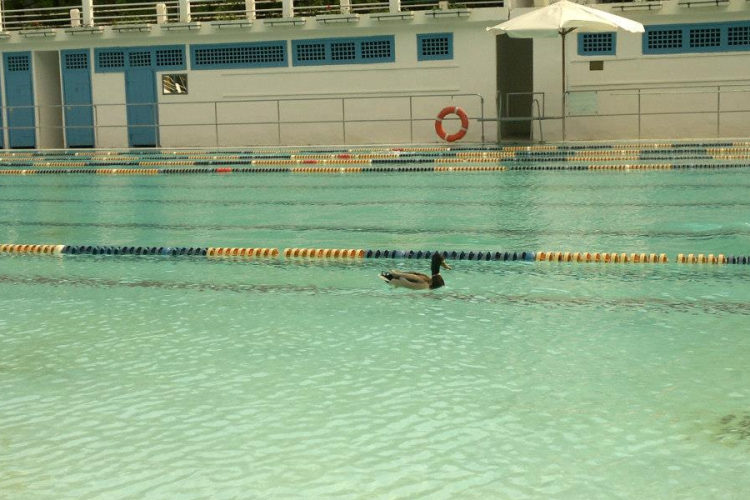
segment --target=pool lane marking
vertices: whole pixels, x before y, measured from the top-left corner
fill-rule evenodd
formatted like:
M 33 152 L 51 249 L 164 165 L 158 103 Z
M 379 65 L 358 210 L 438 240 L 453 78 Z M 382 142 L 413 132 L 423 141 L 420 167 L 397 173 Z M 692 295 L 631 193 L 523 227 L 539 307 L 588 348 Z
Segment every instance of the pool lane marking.
M 277 248 L 265 247 L 163 247 L 79 245 L 0 244 L 0 253 L 23 254 L 146 255 L 224 257 L 253 258 L 276 258 L 282 255 L 286 258 L 343 259 L 376 259 L 380 258 L 397 259 L 427 259 L 434 252 L 418 250 L 385 250 L 310 248 L 285 248 L 281 253 Z M 464 251 L 440 251 L 442 255 L 451 260 L 551 262 L 618 264 L 665 264 L 673 261 L 679 264 L 750 264 L 750 256 L 738 256 L 719 254 L 678 254 L 674 260 L 669 259 L 666 254 L 646 253 L 573 252 L 543 251 L 534 252 Z

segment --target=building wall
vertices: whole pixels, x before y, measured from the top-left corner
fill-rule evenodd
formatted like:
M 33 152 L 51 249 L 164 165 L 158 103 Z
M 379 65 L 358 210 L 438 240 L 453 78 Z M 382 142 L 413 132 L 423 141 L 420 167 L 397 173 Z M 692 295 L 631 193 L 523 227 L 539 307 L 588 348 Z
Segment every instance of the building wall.
M 643 35 L 618 32 L 616 36 L 617 46 L 616 55 L 598 56 L 579 56 L 576 43 L 571 43 L 567 52 L 568 90 L 584 104 L 580 110 L 569 107 L 570 115 L 595 113 L 608 116 L 577 118 L 573 116 L 567 120 L 566 137 L 573 140 L 747 137 L 750 116 L 750 45 L 743 50 L 700 53 L 644 54 Z M 612 13 L 629 17 L 647 26 L 668 25 L 680 26 L 716 23 L 747 22 L 750 11 L 745 1 L 732 0 L 726 5 L 689 8 L 677 0 L 664 0 L 661 8 L 654 11 L 640 10 L 622 11 L 610 8 Z M 560 89 L 560 70 L 549 66 L 550 61 L 560 49 L 559 40 L 539 40 L 534 43 L 542 52 L 536 54 L 537 77 L 536 86 L 549 89 L 554 110 L 561 110 L 560 91 L 555 92 L 555 78 Z M 603 71 L 590 71 L 590 61 L 603 61 Z M 559 124 L 555 123 L 548 129 L 559 133 Z
M 358 23 L 323 24 L 311 18 L 301 27 L 271 27 L 258 20 L 252 28 L 223 29 L 205 24 L 198 30 L 162 33 L 156 26 L 147 34 L 111 34 L 87 40 L 92 48 L 133 46 L 184 45 L 188 68 L 183 71 L 156 71 L 159 104 L 160 144 L 164 147 L 342 144 L 439 142 L 434 130 L 434 118 L 444 106 L 455 105 L 463 107 L 473 120 L 464 141 L 479 142 L 484 137 L 495 138 L 495 124 L 475 120 L 494 115 L 495 71 L 494 37 L 483 29 L 501 20 L 501 9 L 485 9 L 474 13 L 469 18 L 431 19 L 418 12 L 412 21 L 378 21 L 363 15 Z M 396 61 L 386 63 L 304 66 L 293 66 L 291 40 L 394 36 Z M 284 67 L 228 69 L 195 69 L 190 66 L 190 45 L 227 44 L 282 41 L 287 44 L 288 65 Z M 127 119 L 124 104 L 125 81 L 123 72 L 96 72 L 92 73 L 92 90 L 98 128 L 97 145 L 101 147 L 122 147 L 127 145 Z M 417 56 L 417 34 L 447 32 L 453 35 L 453 59 L 421 62 Z M 188 74 L 188 95 L 166 95 L 161 93 L 161 76 L 175 73 Z M 446 120 L 445 127 L 449 132 L 460 127 L 457 120 Z
M 471 119 L 465 142 L 494 141 L 498 134 L 495 121 L 482 122 L 479 118 L 495 119 L 497 82 L 497 43 L 484 29 L 529 9 L 473 9 L 469 15 L 432 18 L 427 12 L 415 12 L 413 18 L 380 21 L 371 15 L 362 15 L 357 22 L 324 22 L 308 17 L 302 26 L 271 26 L 267 20 L 258 20 L 249 28 L 223 28 L 206 22 L 198 29 L 171 31 L 155 25 L 145 32 L 120 32 L 110 27 L 97 34 L 73 34 L 59 28 L 52 37 L 26 37 L 16 33 L 2 41 L 1 51 L 32 50 L 36 55 L 67 49 L 89 48 L 93 63 L 96 48 L 184 46 L 186 58 L 185 70 L 156 71 L 160 145 L 164 147 L 441 143 L 434 130 L 435 116 L 444 106 L 464 107 Z M 683 54 L 643 55 L 643 36 L 618 32 L 613 55 L 579 56 L 576 32 L 568 36 L 566 56 L 567 87 L 569 94 L 566 139 L 589 140 L 747 136 L 746 125 L 750 119 L 750 51 Z M 304 66 L 292 65 L 292 40 L 393 36 L 396 60 L 383 63 Z M 284 41 L 289 61 L 284 67 L 197 70 L 190 65 L 190 46 L 248 42 Z M 124 72 L 98 72 L 92 68 L 92 90 L 98 147 L 127 147 L 128 136 Z M 544 140 L 562 139 L 562 95 L 560 38 L 533 41 L 533 91 L 542 94 Z M 663 0 L 659 9 L 622 12 L 604 4 L 599 7 L 650 25 L 748 21 L 750 7 L 745 0 L 730 0 L 727 6 L 695 8 L 680 6 L 680 0 Z M 427 33 L 451 33 L 454 57 L 443 60 L 418 60 L 417 35 Z M 188 74 L 188 95 L 161 94 L 161 76 L 175 73 Z M 35 70 L 36 80 L 50 79 L 51 66 Z M 444 123 L 448 133 L 458 129 L 458 121 L 452 118 Z M 602 70 L 591 71 L 591 61 L 602 62 Z M 52 102 L 38 93 L 37 104 Z M 35 66 L 50 58 L 36 58 Z M 56 142 L 41 144 L 51 148 Z

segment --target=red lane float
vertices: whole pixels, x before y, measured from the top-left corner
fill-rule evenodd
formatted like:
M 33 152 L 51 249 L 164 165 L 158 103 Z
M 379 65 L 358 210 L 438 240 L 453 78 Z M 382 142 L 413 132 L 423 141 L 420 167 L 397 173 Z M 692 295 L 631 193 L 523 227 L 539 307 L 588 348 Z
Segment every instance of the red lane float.
M 447 142 L 453 142 L 462 139 L 466 134 L 468 130 L 469 122 L 468 116 L 462 108 L 453 106 L 449 106 L 442 109 L 438 115 L 435 124 L 435 129 L 438 136 Z M 457 132 L 453 134 L 447 135 L 442 124 L 443 119 L 450 114 L 456 114 L 459 118 L 461 122 L 461 129 Z

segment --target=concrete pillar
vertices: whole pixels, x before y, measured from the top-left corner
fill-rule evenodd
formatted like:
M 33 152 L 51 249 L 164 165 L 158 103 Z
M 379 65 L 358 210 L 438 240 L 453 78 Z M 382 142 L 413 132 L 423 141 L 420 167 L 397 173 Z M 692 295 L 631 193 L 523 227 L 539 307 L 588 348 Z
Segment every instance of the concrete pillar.
M 155 5 L 156 11 L 156 20 L 157 24 L 163 24 L 167 23 L 168 19 L 167 9 L 166 4 L 159 3 Z
M 390 13 L 396 13 L 401 12 L 401 1 L 399 0 L 389 0 L 389 9 Z
M 256 18 L 256 1 L 254 0 L 245 0 L 245 4 L 246 18 L 251 21 L 255 20 Z
M 82 10 L 82 26 L 94 26 L 93 0 L 82 0 L 81 4 Z
M 340 5 L 341 13 L 344 14 L 350 14 L 351 12 L 351 0 L 340 0 Z
M 70 9 L 70 15 L 71 27 L 81 27 L 81 11 L 78 9 Z
M 290 18 L 294 17 L 294 7 L 293 0 L 282 0 L 282 17 L 285 18 Z
M 190 0 L 179 0 L 179 21 L 182 23 L 187 23 L 191 21 L 191 9 Z

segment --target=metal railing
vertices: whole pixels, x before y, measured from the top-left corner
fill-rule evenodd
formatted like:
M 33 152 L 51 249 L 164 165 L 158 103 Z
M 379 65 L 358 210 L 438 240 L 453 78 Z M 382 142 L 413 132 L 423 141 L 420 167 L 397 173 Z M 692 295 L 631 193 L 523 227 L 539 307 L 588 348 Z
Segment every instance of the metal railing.
M 747 128 L 732 123 L 731 118 L 748 113 L 747 123 L 750 123 L 750 84 L 744 85 L 717 85 L 688 88 L 682 87 L 655 87 L 609 90 L 592 90 L 570 91 L 566 94 L 567 109 L 564 114 L 548 115 L 545 108 L 545 92 L 517 92 L 504 94 L 505 107 L 502 111 L 499 104 L 503 101 L 499 93 L 497 102 L 498 124 L 505 122 L 539 122 L 539 132 L 542 139 L 542 122 L 567 120 L 569 131 L 562 140 L 609 139 L 605 132 L 591 125 L 602 119 L 609 118 L 619 120 L 619 125 L 615 126 L 621 138 L 623 130 L 633 130 L 627 137 L 640 140 L 645 138 L 662 137 L 669 134 L 649 133 L 646 124 L 651 125 L 649 130 L 658 129 L 653 123 L 658 120 L 662 131 L 672 131 L 676 138 L 680 136 L 696 138 L 703 137 L 747 136 Z M 526 114 L 517 114 L 508 112 L 518 108 L 520 99 L 528 105 Z M 575 106 L 576 97 L 584 97 L 584 106 Z M 580 132 L 587 128 L 593 128 L 596 133 Z M 532 107 L 535 100 L 538 108 L 535 116 Z M 623 121 L 629 118 L 632 122 L 626 126 Z M 689 123 L 689 118 L 700 118 Z M 538 99 L 541 95 L 541 106 Z
M 100 146 L 99 137 L 108 130 L 152 133 L 156 140 L 155 146 L 164 146 L 158 139 L 174 129 L 202 131 L 206 142 L 194 146 L 201 147 L 233 145 L 231 141 L 223 136 L 226 128 L 235 130 L 239 127 L 266 127 L 266 131 L 275 134 L 276 145 L 291 145 L 304 143 L 304 130 L 296 141 L 293 133 L 286 131 L 287 127 L 306 126 L 308 130 L 327 125 L 335 125 L 340 132 L 344 145 L 350 140 L 352 127 L 358 124 L 381 124 L 384 130 L 402 124 L 408 124 L 408 138 L 394 135 L 391 143 L 415 143 L 415 136 L 424 137 L 430 135 L 437 142 L 433 126 L 439 109 L 434 106 L 437 102 L 459 104 L 475 112 L 469 114 L 470 120 L 478 124 L 481 142 L 485 142 L 485 98 L 479 94 L 430 94 L 416 95 L 297 98 L 218 101 L 196 101 L 184 103 L 160 103 L 28 106 L 0 107 L 3 117 L 2 134 L 6 148 L 27 146 L 14 146 L 10 140 L 12 134 L 33 130 L 35 147 L 44 147 L 49 143 L 68 148 L 65 131 L 92 130 L 95 146 Z M 235 120 L 225 115 L 237 112 L 239 106 L 263 105 L 274 109 L 273 116 L 258 120 Z M 356 103 L 362 105 L 363 101 L 383 101 L 376 108 L 396 110 L 397 115 L 383 118 L 370 118 L 352 109 Z M 90 109 L 91 124 L 73 125 L 65 123 L 66 115 Z M 325 104 L 325 110 L 337 109 L 338 117 L 318 118 L 310 115 L 310 106 Z M 160 121 L 160 115 L 185 116 L 198 116 L 193 111 L 196 106 L 202 108 L 201 121 Z M 307 105 L 307 116 L 284 119 L 284 108 Z M 7 120 L 12 116 L 25 113 L 26 120 L 31 121 L 29 110 L 33 110 L 34 125 L 18 126 Z M 128 114 L 146 109 L 139 117 L 140 123 L 128 123 Z M 126 143 L 112 147 L 128 147 Z M 431 99 L 434 103 L 419 103 Z M 291 137 L 285 141 L 285 132 Z M 148 112 L 154 112 L 148 120 Z M 430 126 L 420 128 L 424 123 Z
M 505 0 L 401 0 L 381 1 L 359 0 L 231 0 L 174 0 L 117 4 L 92 4 L 90 0 L 82 0 L 80 4 L 63 7 L 0 10 L 0 31 L 12 31 L 74 27 L 109 26 L 146 23 L 170 23 L 182 21 L 213 21 L 300 16 L 315 16 L 329 14 L 357 14 L 440 10 L 503 7 Z

